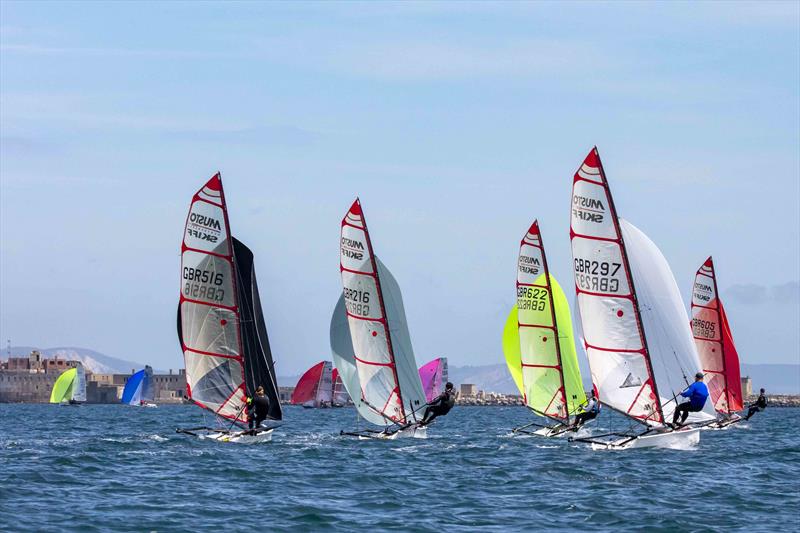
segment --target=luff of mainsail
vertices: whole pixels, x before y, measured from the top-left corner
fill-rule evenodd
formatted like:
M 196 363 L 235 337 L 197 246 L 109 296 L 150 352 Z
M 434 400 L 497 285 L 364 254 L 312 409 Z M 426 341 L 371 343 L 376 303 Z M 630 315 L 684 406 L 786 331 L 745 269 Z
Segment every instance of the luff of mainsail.
M 573 178 L 570 232 L 577 300 L 583 331 L 584 343 L 592 374 L 592 379 L 602 403 L 642 423 L 652 422 L 661 423 L 665 421 L 637 299 L 626 248 L 612 197 L 596 146 L 589 153 Z
M 713 404 L 717 412 L 728 415 L 743 408 L 739 360 L 722 303 L 718 293 L 717 284 L 713 260 L 710 256 L 697 271 L 693 285 L 691 307 L 691 328 L 703 371 L 707 377 L 706 381 Z
M 361 397 L 356 404 L 362 414 L 366 407 L 383 420 L 382 425 L 415 423 L 421 416 L 418 412 L 425 404 L 425 399 L 411 346 L 399 287 L 391 274 L 375 257 L 360 202 L 357 198 L 341 221 L 340 250 L 340 269 L 343 286 L 343 300 L 352 347 L 352 353 L 356 374 L 350 375 L 345 366 L 336 365 L 352 398 Z M 334 323 L 338 321 L 335 311 L 331 326 L 331 341 L 334 354 L 347 349 L 337 346 L 342 339 L 334 337 Z M 376 416 L 364 416 L 374 423 Z M 357 384 L 360 390 L 351 389 Z
M 253 266 L 253 256 L 249 249 L 231 236 L 226 203 L 220 175 L 216 174 L 193 196 L 186 222 L 181 252 L 182 262 L 182 283 L 178 311 L 178 334 L 185 360 L 188 398 L 197 405 L 221 417 L 243 424 L 247 421 L 245 410 L 246 396 L 254 394 L 256 386 L 263 386 L 270 401 L 270 416 L 278 420 L 282 416 L 274 378 L 274 370 L 260 304 Z

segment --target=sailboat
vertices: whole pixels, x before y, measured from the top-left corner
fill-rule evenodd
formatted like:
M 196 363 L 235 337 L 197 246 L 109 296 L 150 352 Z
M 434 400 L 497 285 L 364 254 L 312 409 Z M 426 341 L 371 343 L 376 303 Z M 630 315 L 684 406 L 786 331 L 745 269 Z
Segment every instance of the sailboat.
M 86 383 L 85 370 L 83 364 L 78 362 L 76 366 L 65 371 L 59 375 L 55 382 L 51 392 L 50 403 L 55 403 L 63 405 L 77 405 L 86 402 Z
M 626 417 L 633 425 L 627 430 L 573 440 L 587 442 L 599 448 L 623 448 L 694 445 L 699 441 L 699 428 L 691 424 L 707 422 L 716 418 L 708 401 L 704 411 L 690 414 L 689 425 L 676 430 L 668 425 L 679 399 L 678 395 L 690 385 L 690 381 L 701 366 L 689 328 L 686 309 L 668 263 L 656 245 L 636 227 L 618 216 L 598 151 L 594 147 L 573 177 L 570 232 L 577 298 L 586 350 L 594 384 L 602 404 Z M 643 429 L 635 430 L 638 423 Z
M 736 412 L 743 409 L 739 359 L 722 302 L 719 298 L 714 266 L 712 257 L 708 257 L 696 273 L 692 291 L 691 312 L 692 317 L 691 322 L 692 331 L 712 402 L 719 416 L 719 420 L 707 426 L 711 429 L 723 429 L 742 420 Z
M 321 361 L 313 366 L 302 375 L 298 381 L 292 394 L 290 403 L 294 405 L 301 405 L 306 408 L 313 408 L 330 407 L 332 402 L 333 396 L 332 365 L 331 361 Z
M 182 433 L 227 442 L 258 442 L 270 440 L 274 428 L 282 417 L 272 357 L 261 307 L 254 269 L 253 255 L 250 249 L 231 235 L 227 209 L 220 173 L 211 178 L 193 197 L 186 222 L 182 245 L 181 288 L 177 321 L 178 336 L 185 359 L 188 400 L 216 417 L 217 427 L 206 426 L 177 430 Z M 258 386 L 263 387 L 269 402 L 267 425 L 251 430 L 247 430 L 246 397 L 254 397 Z
M 448 366 L 446 357 L 439 357 L 423 365 L 419 370 L 420 377 L 427 402 L 430 403 L 444 391 L 445 384 L 448 382 Z
M 121 399 L 121 403 L 129 405 L 148 407 L 157 407 L 153 402 L 154 396 L 153 369 L 148 365 L 143 369 L 133 374 L 126 382 Z
M 333 388 L 332 397 L 332 407 L 344 407 L 350 402 L 350 398 L 339 373 L 337 368 L 333 368 L 332 375 Z
M 340 268 L 343 290 L 333 313 L 330 329 L 330 340 L 335 366 L 360 416 L 375 426 L 383 426 L 382 430 L 368 429 L 345 432 L 341 434 L 367 439 L 393 439 L 403 436 L 425 437 L 427 428 L 419 425 L 427 402 L 415 361 L 399 286 L 391 273 L 375 255 L 360 202 L 356 198 L 342 221 L 340 240 Z
M 536 414 L 555 423 L 546 426 L 535 422 L 513 429 L 514 433 L 534 434 L 544 436 L 558 436 L 569 430 L 572 416 L 586 403 L 575 347 L 571 317 L 567 298 L 557 281 L 549 272 L 543 241 L 537 219 L 530 227 L 520 243 L 516 283 L 517 303 L 511 310 L 503 331 L 503 349 L 509 370 L 528 408 Z M 533 425 L 539 429 L 529 430 Z

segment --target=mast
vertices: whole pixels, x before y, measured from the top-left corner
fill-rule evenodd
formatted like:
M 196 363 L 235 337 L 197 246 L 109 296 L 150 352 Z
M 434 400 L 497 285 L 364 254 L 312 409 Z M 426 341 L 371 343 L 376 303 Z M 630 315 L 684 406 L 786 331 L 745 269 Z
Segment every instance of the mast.
M 620 368 L 610 368 L 598 352 L 616 353 L 630 371 L 622 383 L 616 384 L 595 383 L 599 393 L 641 385 L 628 407 L 610 404 L 608 398 L 599 398 L 604 404 L 644 424 L 655 415 L 654 422 L 663 423 L 664 417 L 630 264 L 617 213 L 598 150 L 594 147 L 574 175 L 570 231 L 574 263 L 576 288 L 584 332 L 584 344 L 591 363 L 602 367 L 606 379 L 616 379 L 620 376 L 613 374 Z M 629 347 L 624 343 L 625 313 L 623 301 L 628 301 L 633 311 L 635 326 L 641 346 Z M 599 338 L 605 334 L 604 346 L 592 346 L 588 329 L 594 335 L 597 331 L 586 318 L 592 312 L 598 316 L 597 321 L 614 326 L 615 330 L 598 333 Z M 643 358 L 647 378 L 642 384 L 636 371 L 636 362 L 634 358 L 637 354 Z M 647 403 L 640 404 L 642 395 L 649 385 L 654 408 Z M 616 399 L 620 401 L 631 401 L 628 394 L 618 393 Z M 616 276 L 620 267 L 624 269 L 624 280 Z M 621 281 L 626 282 L 627 294 L 622 290 Z M 593 382 L 597 376 L 597 370 L 593 368 Z M 644 412 L 637 414 L 630 414 L 637 409 Z M 619 299 L 621 305 L 617 306 L 614 299 Z M 597 303 L 588 298 L 600 298 Z M 614 314 L 618 320 L 612 325 Z M 603 204 L 603 199 L 608 203 L 608 209 Z M 584 309 L 591 306 L 593 311 Z M 622 344 L 608 346 L 612 343 Z

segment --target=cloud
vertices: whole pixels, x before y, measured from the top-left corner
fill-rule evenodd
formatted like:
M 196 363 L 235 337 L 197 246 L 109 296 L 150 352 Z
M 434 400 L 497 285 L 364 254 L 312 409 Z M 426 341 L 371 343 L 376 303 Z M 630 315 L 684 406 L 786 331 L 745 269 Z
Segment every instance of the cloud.
M 749 305 L 763 305 L 767 304 L 790 305 L 797 305 L 800 301 L 800 282 L 794 281 L 779 285 L 771 286 L 767 286 L 755 284 L 741 284 L 733 285 L 724 292 L 726 299 L 738 303 Z

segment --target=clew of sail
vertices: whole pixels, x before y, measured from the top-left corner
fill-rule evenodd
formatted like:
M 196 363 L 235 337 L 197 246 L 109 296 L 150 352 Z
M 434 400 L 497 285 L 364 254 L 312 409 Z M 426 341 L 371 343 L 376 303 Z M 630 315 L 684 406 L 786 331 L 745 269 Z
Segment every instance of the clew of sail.
M 728 415 L 743 408 L 739 360 L 722 303 L 718 295 L 713 261 L 710 256 L 697 271 L 693 286 L 691 308 L 691 324 L 693 336 L 713 404 L 717 412 Z
M 369 421 L 383 425 L 414 423 L 421 417 L 419 411 L 426 403 L 412 348 L 399 286 L 389 270 L 375 257 L 360 203 L 357 198 L 341 222 L 340 269 L 343 286 L 343 299 L 356 375 L 351 375 L 345 361 L 336 360 L 336 365 L 351 398 L 361 398 L 356 404 L 362 416 L 368 408 L 374 416 L 363 416 Z M 343 348 L 339 347 L 340 338 L 334 338 L 334 327 L 338 321 L 335 311 L 331 326 L 331 343 L 335 358 Z M 348 352 L 343 358 L 350 358 Z
M 448 381 L 448 373 L 447 358 L 441 357 L 433 360 L 420 367 L 419 371 L 420 377 L 427 402 L 429 403 L 443 392 L 445 383 Z
M 507 363 L 523 395 L 526 405 L 539 414 L 568 424 L 570 414 L 575 412 L 586 400 L 581 381 L 574 341 L 569 307 L 562 289 L 549 273 L 538 221 L 534 221 L 521 241 L 517 265 L 517 303 L 512 310 L 504 329 L 504 347 Z
M 248 395 L 253 395 L 256 387 L 263 386 L 270 401 L 270 417 L 281 419 L 280 405 L 274 378 L 274 370 L 259 300 L 253 265 L 253 256 L 249 249 L 231 236 L 224 193 L 220 175 L 216 174 L 193 196 L 184 231 L 181 259 L 182 284 L 178 312 L 178 334 L 185 360 L 188 399 L 219 416 L 242 424 L 246 424 L 245 402 Z

